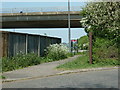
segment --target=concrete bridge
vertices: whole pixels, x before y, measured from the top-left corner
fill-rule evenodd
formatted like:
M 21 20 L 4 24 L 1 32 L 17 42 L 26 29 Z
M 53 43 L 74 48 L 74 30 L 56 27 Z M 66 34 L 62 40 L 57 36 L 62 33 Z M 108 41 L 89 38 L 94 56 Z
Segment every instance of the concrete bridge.
M 64 12 L 40 12 L 24 13 L 3 13 L 1 14 L 2 20 L 1 19 L 2 23 L 1 21 L 0 24 L 2 24 L 2 28 L 68 28 L 68 12 L 66 11 L 62 11 Z M 72 11 L 70 12 L 71 22 L 71 28 L 77 28 L 81 27 L 80 22 L 80 18 L 81 20 L 82 16 L 80 16 L 80 11 Z
M 12 12 L 12 13 L 10 12 L 14 10 L 12 9 L 13 10 L 8 10 L 10 13 L 7 12 L 3 13 L 4 10 L 0 9 L 0 17 L 3 17 L 1 18 L 0 19 L 0 25 L 2 25 L 2 28 L 10 28 L 8 29 L 13 28 L 68 28 L 68 10 L 62 9 L 58 11 L 51 11 L 51 9 L 48 9 L 48 12 L 41 11 L 39 12 L 33 12 L 34 11 L 36 10 L 32 10 L 32 11 L 32 13 L 30 9 L 30 12 L 23 12 L 21 13 L 17 11 L 17 14 L 16 12 Z M 74 10 L 70 12 L 71 28 L 79 28 L 83 26 L 80 23 L 80 21 L 82 18 L 80 11 L 80 8 L 77 8 L 78 10 L 76 11 L 76 7 L 74 12 Z M 90 32 L 89 35 L 90 42 L 89 46 L 90 45 L 89 52 L 90 58 L 89 56 L 90 62 L 91 65 L 92 63 L 92 32 Z M 60 11 L 63 10 L 65 11 Z
M 30 7 L 28 8 L 1 8 L 0 11 L 1 14 L 0 14 L 2 18 L 1 17 L 0 24 L 2 24 L 2 28 L 68 28 L 68 7 L 64 6 L 66 7 L 62 6 L 64 7 L 49 7 L 39 8 L 41 7 L 35 8 Z M 77 6 L 72 6 L 71 8 L 70 6 L 71 13 L 70 11 L 71 21 L 71 28 L 77 28 L 81 27 L 80 23 L 80 19 L 82 18 L 80 15 L 80 13 L 81 7 Z M 22 12 L 22 13 L 19 12 L 23 11 Z

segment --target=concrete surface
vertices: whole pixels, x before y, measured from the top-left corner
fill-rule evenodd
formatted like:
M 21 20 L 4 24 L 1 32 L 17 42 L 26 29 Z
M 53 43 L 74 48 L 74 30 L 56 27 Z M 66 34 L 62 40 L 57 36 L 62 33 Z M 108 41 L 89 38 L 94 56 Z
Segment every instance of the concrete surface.
M 32 66 L 25 68 L 12 71 L 6 72 L 3 73 L 3 75 L 7 78 L 3 80 L 3 82 L 7 82 L 16 81 L 29 79 L 36 78 L 40 78 L 52 76 L 64 74 L 73 73 L 83 72 L 92 71 L 107 70 L 114 69 L 118 69 L 118 67 L 111 67 L 95 68 L 85 69 L 69 70 L 64 70 L 66 71 L 61 70 L 57 70 L 56 67 L 61 64 L 63 64 L 67 62 L 73 61 L 74 60 L 81 55 L 77 55 L 73 57 L 70 57 L 67 59 L 62 60 L 53 62 L 45 63 L 38 65 Z
M 3 88 L 118 88 L 118 71 L 117 69 L 113 69 L 111 70 L 95 71 L 83 72 L 68 74 L 55 76 L 42 78 L 38 78 L 34 79 L 26 80 L 11 82 L 9 82 L 3 83 Z
M 75 55 L 77 56 L 71 57 L 67 59 L 62 60 L 53 62 L 45 63 L 33 66 L 32 66 L 25 68 L 12 71 L 4 72 L 3 74 L 6 78 L 6 79 L 2 81 L 4 81 L 19 80 L 28 78 L 39 77 L 43 77 L 47 76 L 54 75 L 61 72 L 61 71 L 56 69 L 56 65 L 57 66 L 61 64 L 65 63 L 69 61 L 71 61 L 77 58 L 78 56 L 79 58 L 79 55 Z

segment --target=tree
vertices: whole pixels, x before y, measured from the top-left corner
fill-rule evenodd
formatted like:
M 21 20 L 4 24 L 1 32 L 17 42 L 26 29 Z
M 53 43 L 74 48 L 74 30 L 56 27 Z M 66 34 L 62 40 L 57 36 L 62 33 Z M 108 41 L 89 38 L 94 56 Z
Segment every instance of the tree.
M 92 3 L 88 3 L 83 9 L 82 14 L 84 18 L 81 21 L 82 24 L 85 28 L 86 33 L 92 32 L 93 34 L 93 51 L 92 49 L 93 55 L 93 59 L 94 63 L 96 62 L 103 61 L 107 59 L 114 58 L 118 58 L 118 52 L 120 37 L 119 30 L 120 32 L 120 2 L 90 2 Z
M 93 32 L 93 36 L 96 37 L 107 38 L 112 40 L 116 42 L 117 42 L 118 37 L 120 37 L 119 33 L 118 32 L 120 29 L 120 2 L 91 2 L 93 3 L 88 3 L 85 8 L 84 7 L 82 13 L 84 17 L 81 21 L 82 24 L 85 28 L 85 30 L 88 34 L 91 30 Z
M 80 37 L 78 40 L 78 45 L 80 49 L 86 49 L 87 51 L 89 44 L 88 36 L 85 35 L 85 36 Z

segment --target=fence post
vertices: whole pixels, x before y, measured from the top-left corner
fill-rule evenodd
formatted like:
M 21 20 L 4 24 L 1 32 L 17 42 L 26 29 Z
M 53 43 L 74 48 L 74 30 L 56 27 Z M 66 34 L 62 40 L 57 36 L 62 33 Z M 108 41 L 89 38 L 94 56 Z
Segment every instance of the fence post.
M 26 33 L 26 55 L 28 52 L 28 35 Z
M 89 61 L 91 65 L 92 63 L 92 32 L 89 32 Z

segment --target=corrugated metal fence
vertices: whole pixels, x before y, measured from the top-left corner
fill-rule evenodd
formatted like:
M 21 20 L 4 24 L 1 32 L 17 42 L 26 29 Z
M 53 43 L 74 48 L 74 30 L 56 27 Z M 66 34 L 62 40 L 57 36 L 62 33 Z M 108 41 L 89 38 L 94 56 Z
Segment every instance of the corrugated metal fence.
M 44 51 L 46 48 L 47 47 L 51 44 L 61 43 L 61 38 L 51 37 L 38 35 L 28 34 L 21 33 L 7 32 L 2 32 L 3 46 L 3 55 L 1 56 L 14 56 L 18 54 L 18 53 L 22 53 L 26 54 L 29 53 L 35 53 L 39 55 L 37 56 L 44 56 L 45 52 Z

